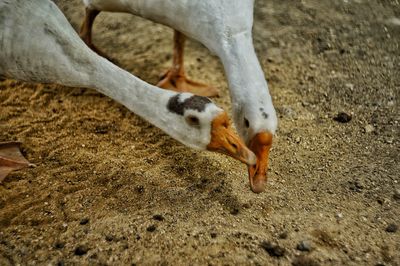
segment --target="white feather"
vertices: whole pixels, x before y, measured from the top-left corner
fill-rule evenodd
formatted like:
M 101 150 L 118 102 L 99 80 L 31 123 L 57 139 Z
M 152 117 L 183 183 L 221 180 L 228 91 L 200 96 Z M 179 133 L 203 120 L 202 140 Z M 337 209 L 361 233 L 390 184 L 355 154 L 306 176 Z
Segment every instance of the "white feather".
M 201 112 L 195 111 L 203 127 L 197 128 L 188 125 L 184 116 L 170 112 L 167 107 L 168 101 L 177 93 L 158 88 L 143 81 L 123 70 L 91 51 L 80 38 L 54 3 L 48 0 L 37 0 L 33 1 L 19 0 L 6 1 L 0 0 L 0 75 L 21 80 L 48 83 L 56 83 L 69 86 L 94 88 L 124 105 L 129 109 L 163 130 L 177 140 L 190 147 L 205 150 L 211 139 L 211 124 L 214 118 L 223 111 L 213 103 L 207 104 L 205 110 Z M 193 95 L 186 92 L 182 97 L 186 98 Z M 84 1 L 90 5 L 92 1 Z
M 254 0 L 129 0 L 83 0 L 86 6 L 101 11 L 115 11 L 131 13 L 171 27 L 200 42 L 210 49 L 214 53 L 218 55 L 223 63 L 228 80 L 232 103 L 234 121 L 241 136 L 247 141 L 259 132 L 266 131 L 275 133 L 277 126 L 277 117 L 263 72 L 254 50 L 252 39 L 252 33 Z M 266 120 L 259 108 L 263 108 L 264 112 L 269 115 Z M 245 117 L 249 122 L 249 129 L 245 124 Z

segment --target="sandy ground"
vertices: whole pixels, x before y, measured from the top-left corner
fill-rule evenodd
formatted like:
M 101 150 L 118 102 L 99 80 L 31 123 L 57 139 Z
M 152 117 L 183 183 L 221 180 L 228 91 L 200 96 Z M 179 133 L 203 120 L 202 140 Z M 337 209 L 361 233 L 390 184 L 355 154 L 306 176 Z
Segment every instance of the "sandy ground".
M 266 74 L 279 116 L 279 128 L 271 155 L 267 192 L 257 195 L 249 190 L 246 167 L 225 156 L 206 152 L 198 152 L 185 147 L 112 100 L 90 89 L 68 88 L 57 85 L 37 85 L 8 80 L 0 80 L 0 141 L 20 140 L 27 159 L 38 166 L 11 173 L 0 186 L 0 265 L 32 265 L 36 264 L 71 265 L 119 265 L 172 265 L 177 264 L 208 265 L 400 265 L 400 177 L 400 46 L 400 5 L 398 0 L 295 1 L 256 0 L 254 34 L 255 47 Z M 172 30 L 130 15 L 101 13 L 95 25 L 95 43 L 118 62 L 120 66 L 151 83 L 156 83 L 159 75 L 171 64 Z M 226 81 L 219 61 L 197 42 L 189 41 L 187 45 L 186 64 L 190 76 L 217 86 L 223 96 L 215 101 L 229 111 L 230 105 Z M 58 4 L 76 29 L 80 26 L 84 8 L 80 1 L 59 1 Z M 333 119 L 341 111 L 353 116 L 349 123 L 340 123 Z

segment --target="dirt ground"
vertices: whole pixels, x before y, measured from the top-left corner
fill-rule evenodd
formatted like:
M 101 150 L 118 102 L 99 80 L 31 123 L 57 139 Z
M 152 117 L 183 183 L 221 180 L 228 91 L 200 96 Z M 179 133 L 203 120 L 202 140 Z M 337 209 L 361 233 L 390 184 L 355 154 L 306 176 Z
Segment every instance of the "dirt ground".
M 0 186 L 0 265 L 128 265 L 206 265 L 400 265 L 400 103 L 400 5 L 398 0 L 289 1 L 271 0 L 256 0 L 254 32 L 254 44 L 267 77 L 279 117 L 279 127 L 271 154 L 268 186 L 265 192 L 259 195 L 250 192 L 246 167 L 223 155 L 194 151 L 182 145 L 112 100 L 90 89 L 70 88 L 57 85 L 38 85 L 9 80 L 0 80 L 0 141 L 21 140 L 24 155 L 38 167 L 12 172 Z M 172 29 L 130 15 L 101 13 L 95 24 L 94 42 L 126 69 L 142 79 L 154 84 L 171 63 Z M 230 105 L 226 80 L 219 60 L 198 42 L 188 41 L 185 61 L 190 76 L 217 86 L 223 95 L 215 102 L 230 111 Z M 58 4 L 77 30 L 82 19 L 84 7 L 80 0 L 66 1 L 58 0 Z M 340 111 L 352 116 L 351 122 L 343 123 L 333 120 Z

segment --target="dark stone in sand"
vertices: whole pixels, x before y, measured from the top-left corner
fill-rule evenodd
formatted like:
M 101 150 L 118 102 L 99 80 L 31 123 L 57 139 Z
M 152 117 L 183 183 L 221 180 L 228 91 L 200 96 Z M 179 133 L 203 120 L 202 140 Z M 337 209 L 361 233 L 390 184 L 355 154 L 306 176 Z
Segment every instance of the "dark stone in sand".
M 89 219 L 87 218 L 83 218 L 82 220 L 81 218 L 80 225 L 86 225 L 89 221 Z
M 149 228 L 148 226 L 146 230 L 149 232 L 154 232 L 156 230 L 156 226 L 154 225 L 150 225 Z
M 110 242 L 114 240 L 114 237 L 111 235 L 106 235 L 105 240 L 106 238 L 106 241 Z
M 311 243 L 308 241 L 305 240 L 301 241 L 301 242 L 297 244 L 296 248 L 298 249 L 296 250 L 304 251 L 308 252 L 311 251 L 312 247 L 311 248 Z
M 56 249 L 60 249 L 64 248 L 65 244 L 62 242 L 56 242 L 54 245 L 54 246 Z
M 343 123 L 347 123 L 351 121 L 352 117 L 352 116 L 344 112 L 339 112 L 333 119 L 338 122 Z
M 281 239 L 287 239 L 288 237 L 288 233 L 289 232 L 285 231 L 281 233 L 280 232 L 279 237 Z
M 285 249 L 276 244 L 274 244 L 268 241 L 264 241 L 261 243 L 261 247 L 271 256 L 278 257 L 282 257 L 285 253 Z
M 394 233 L 398 230 L 398 226 L 396 224 L 392 223 L 388 225 L 385 230 L 387 232 Z
M 82 256 L 84 255 L 88 252 L 89 248 L 83 245 L 78 246 L 74 251 L 74 254 L 78 256 Z
M 239 213 L 239 209 L 238 208 L 234 208 L 229 212 L 233 215 L 238 215 Z
M 164 217 L 160 214 L 155 214 L 157 215 L 153 215 L 153 219 L 157 221 L 163 221 L 164 219 Z

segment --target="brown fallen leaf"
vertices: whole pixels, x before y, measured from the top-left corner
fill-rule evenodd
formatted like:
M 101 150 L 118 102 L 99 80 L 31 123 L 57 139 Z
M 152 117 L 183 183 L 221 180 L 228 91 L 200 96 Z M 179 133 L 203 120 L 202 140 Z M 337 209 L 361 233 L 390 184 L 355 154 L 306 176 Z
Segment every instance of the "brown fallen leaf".
M 21 143 L 17 142 L 3 142 L 1 143 L 0 144 L 0 182 L 2 182 L 9 173 L 14 170 L 18 170 L 33 165 L 28 162 L 21 153 L 19 148 Z

